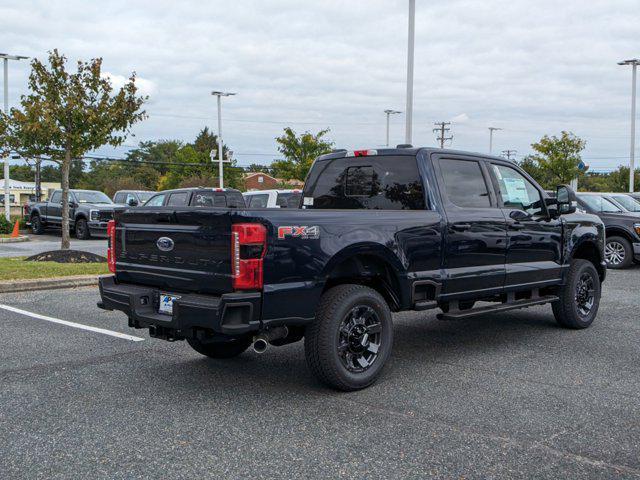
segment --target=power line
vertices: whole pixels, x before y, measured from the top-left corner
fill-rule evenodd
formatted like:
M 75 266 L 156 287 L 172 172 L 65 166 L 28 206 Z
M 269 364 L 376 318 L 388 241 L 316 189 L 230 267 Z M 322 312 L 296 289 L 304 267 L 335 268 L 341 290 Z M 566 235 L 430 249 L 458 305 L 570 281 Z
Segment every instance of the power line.
M 446 137 L 445 134 L 451 130 L 447 127 L 452 124 L 449 122 L 437 122 L 433 124 L 438 128 L 433 129 L 434 134 L 439 132 L 440 136 L 435 137 L 440 143 L 440 148 L 444 148 L 445 141 L 452 141 L 453 135 Z
M 503 150 L 502 152 L 502 156 L 506 158 L 507 160 L 511 161 L 513 156 L 514 160 L 517 153 L 517 150 Z

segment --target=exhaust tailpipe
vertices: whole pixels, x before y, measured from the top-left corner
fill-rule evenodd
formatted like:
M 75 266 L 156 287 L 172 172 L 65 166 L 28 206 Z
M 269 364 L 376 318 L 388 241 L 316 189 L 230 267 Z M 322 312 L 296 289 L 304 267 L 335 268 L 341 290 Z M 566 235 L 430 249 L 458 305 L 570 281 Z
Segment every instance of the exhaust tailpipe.
M 258 353 L 259 354 L 263 353 L 267 350 L 268 344 L 268 342 L 263 338 L 256 338 L 258 339 L 254 339 L 253 348 L 254 352 Z
M 254 336 L 253 341 L 252 347 L 254 351 L 259 354 L 264 353 L 271 342 L 284 338 L 289 334 L 288 329 L 285 325 L 280 327 L 276 327 Z

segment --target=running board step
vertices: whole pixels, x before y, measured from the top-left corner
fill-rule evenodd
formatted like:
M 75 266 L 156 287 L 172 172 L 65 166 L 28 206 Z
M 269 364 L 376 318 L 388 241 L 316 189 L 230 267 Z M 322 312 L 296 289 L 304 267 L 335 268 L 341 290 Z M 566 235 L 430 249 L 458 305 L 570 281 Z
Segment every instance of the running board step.
M 441 313 L 436 316 L 440 320 L 459 320 L 489 313 L 497 313 L 517 309 L 538 305 L 554 302 L 560 299 L 554 295 L 548 295 L 530 299 L 524 299 L 506 303 L 504 303 L 466 310 L 451 311 L 447 313 Z

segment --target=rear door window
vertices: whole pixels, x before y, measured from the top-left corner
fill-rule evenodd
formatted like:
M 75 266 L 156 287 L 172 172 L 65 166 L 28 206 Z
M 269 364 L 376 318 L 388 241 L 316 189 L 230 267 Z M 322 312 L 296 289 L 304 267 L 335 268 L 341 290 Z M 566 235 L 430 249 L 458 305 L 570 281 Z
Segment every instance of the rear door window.
M 426 208 L 425 193 L 415 156 L 395 156 L 345 157 L 320 161 L 315 164 L 307 180 L 303 195 L 303 204 L 305 208 L 322 209 L 368 209 L 391 210 L 421 210 Z
M 169 199 L 166 206 L 183 206 L 187 205 L 188 199 L 190 192 L 179 192 L 170 194 Z
M 115 202 L 113 203 L 124 203 L 124 198 L 125 194 L 121 192 L 116 194 L 113 201 Z
M 464 208 L 486 208 L 491 207 L 488 188 L 479 162 L 472 160 L 444 159 L 440 159 L 438 163 L 443 177 L 445 193 L 450 202 L 459 207 Z

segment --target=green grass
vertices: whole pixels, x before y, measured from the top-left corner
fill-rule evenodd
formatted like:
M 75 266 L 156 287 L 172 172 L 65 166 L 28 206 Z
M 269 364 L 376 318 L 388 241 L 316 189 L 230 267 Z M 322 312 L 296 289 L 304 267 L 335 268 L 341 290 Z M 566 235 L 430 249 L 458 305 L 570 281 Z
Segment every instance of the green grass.
M 24 279 L 48 278 L 78 275 L 90 275 L 105 274 L 109 273 L 108 268 L 106 263 L 74 263 L 38 262 L 25 262 L 23 257 L 17 257 L 15 258 L 0 258 L 0 281 L 4 281 Z

